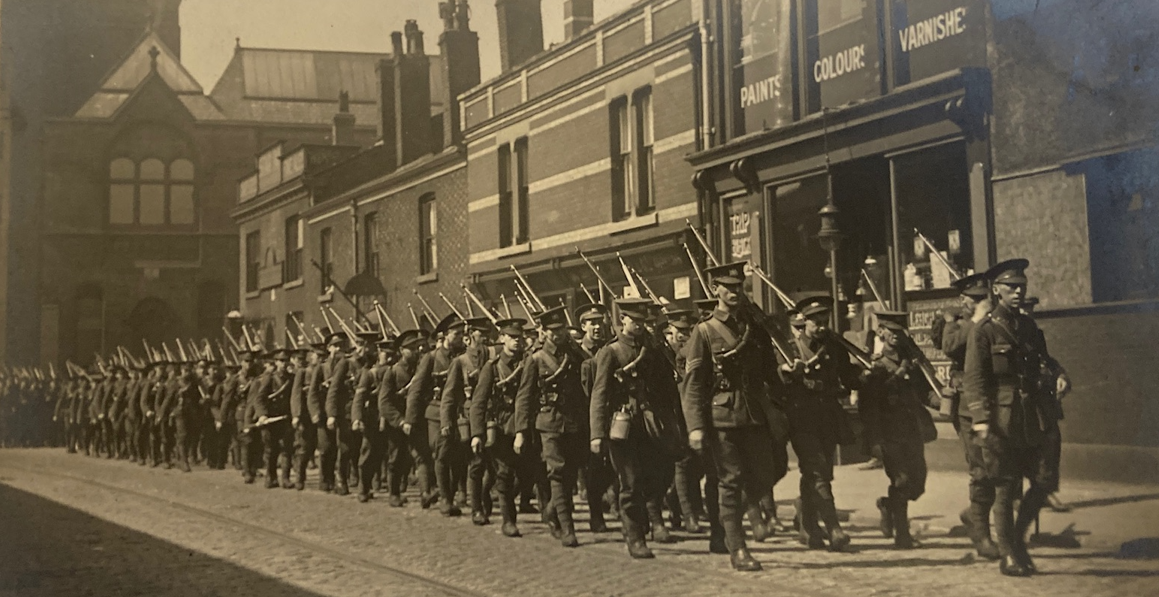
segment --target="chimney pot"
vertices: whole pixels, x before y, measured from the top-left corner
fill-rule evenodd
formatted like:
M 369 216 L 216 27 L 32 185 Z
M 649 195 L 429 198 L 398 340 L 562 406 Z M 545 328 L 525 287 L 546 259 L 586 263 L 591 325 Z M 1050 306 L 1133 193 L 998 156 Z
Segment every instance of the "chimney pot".
M 507 72 L 544 50 L 543 41 L 542 20 L 540 0 L 496 0 L 501 64 L 502 72 Z

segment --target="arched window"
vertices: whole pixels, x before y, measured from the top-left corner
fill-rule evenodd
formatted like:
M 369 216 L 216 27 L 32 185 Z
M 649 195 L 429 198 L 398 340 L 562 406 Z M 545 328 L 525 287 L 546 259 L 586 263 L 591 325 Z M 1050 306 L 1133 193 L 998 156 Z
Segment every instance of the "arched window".
M 176 159 L 167 165 L 158 158 L 147 158 L 138 163 L 124 157 L 113 159 L 110 165 L 109 223 L 115 225 L 161 226 L 166 225 L 187 226 L 195 223 L 194 165 L 190 160 L 183 158 Z

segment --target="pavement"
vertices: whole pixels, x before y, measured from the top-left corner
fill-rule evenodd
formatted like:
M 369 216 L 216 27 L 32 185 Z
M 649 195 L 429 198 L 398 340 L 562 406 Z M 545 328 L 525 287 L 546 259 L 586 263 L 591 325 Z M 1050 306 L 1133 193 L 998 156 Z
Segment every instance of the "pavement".
M 966 477 L 958 472 L 931 472 L 926 495 L 910 508 L 923 549 L 899 552 L 877 531 L 874 501 L 887 487 L 884 472 L 844 465 L 836 471 L 835 494 L 855 542 L 851 554 L 806 550 L 785 534 L 751 546 L 766 570 L 752 575 L 732 572 L 725 556 L 707 554 L 707 536 L 678 532 L 675 545 L 653 545 L 657 560 L 631 561 L 618 534 L 579 533 L 580 548 L 562 549 L 535 516 L 521 516 L 522 539 L 500 536 L 498 526 L 474 527 L 467 517 L 451 519 L 418 508 L 413 494 L 408 508 L 390 509 L 382 498 L 365 504 L 310 489 L 300 492 L 243 484 L 237 471 L 213 471 L 196 467 L 191 474 L 63 453 L 59 449 L 0 450 L 0 595 L 463 595 L 700 595 L 789 593 L 803 595 L 989 595 L 1012 592 L 1027 596 L 1159 594 L 1159 486 L 1066 481 L 1061 496 L 1075 508 L 1069 513 L 1044 512 L 1033 552 L 1042 574 L 1026 580 L 999 576 L 995 563 L 977 562 L 955 519 L 965 503 Z M 781 519 L 790 520 L 798 479 L 793 471 L 776 487 Z M 579 512 L 580 530 L 586 529 L 586 511 Z

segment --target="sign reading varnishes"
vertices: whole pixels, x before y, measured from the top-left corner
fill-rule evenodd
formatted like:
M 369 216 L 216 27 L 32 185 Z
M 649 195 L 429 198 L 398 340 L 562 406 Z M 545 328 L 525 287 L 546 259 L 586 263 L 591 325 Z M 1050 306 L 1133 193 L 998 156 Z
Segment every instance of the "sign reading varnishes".
M 962 67 L 985 66 L 984 6 L 977 0 L 891 0 L 890 20 L 894 59 L 894 85 L 903 85 Z

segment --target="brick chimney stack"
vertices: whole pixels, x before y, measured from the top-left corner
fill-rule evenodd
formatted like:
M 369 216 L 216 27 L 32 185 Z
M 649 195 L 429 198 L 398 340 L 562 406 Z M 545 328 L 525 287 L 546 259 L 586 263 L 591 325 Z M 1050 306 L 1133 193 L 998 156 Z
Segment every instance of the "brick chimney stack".
M 565 0 L 564 5 L 564 15 L 565 41 L 569 41 L 578 36 L 593 25 L 594 18 L 593 8 L 594 0 Z
M 344 90 L 339 93 L 339 108 L 337 113 L 333 116 L 332 133 L 331 137 L 333 145 L 354 145 L 354 131 L 356 120 L 355 116 L 349 111 L 349 93 Z
M 440 51 L 442 56 L 443 96 L 440 101 L 445 108 L 443 116 L 443 147 L 449 147 L 460 142 L 462 137 L 459 105 L 457 98 L 460 94 L 476 86 L 481 82 L 478 35 L 470 29 L 468 0 L 448 0 L 439 4 L 440 15 L 443 19 L 444 29 L 439 38 Z
M 406 53 L 396 50 L 394 57 L 394 97 L 397 138 L 397 165 L 400 167 L 433 151 L 429 59 L 425 53 L 423 35 L 415 20 L 407 20 L 404 29 L 406 44 Z
M 377 109 L 377 132 L 385 154 L 384 162 L 392 171 L 397 165 L 397 132 L 395 108 L 395 73 L 393 59 L 382 59 L 377 62 L 376 69 L 378 78 Z M 397 51 L 401 51 L 402 45 L 401 33 L 393 32 L 392 39 Z
M 496 0 L 501 66 L 503 72 L 507 72 L 543 51 L 543 32 L 540 0 Z

